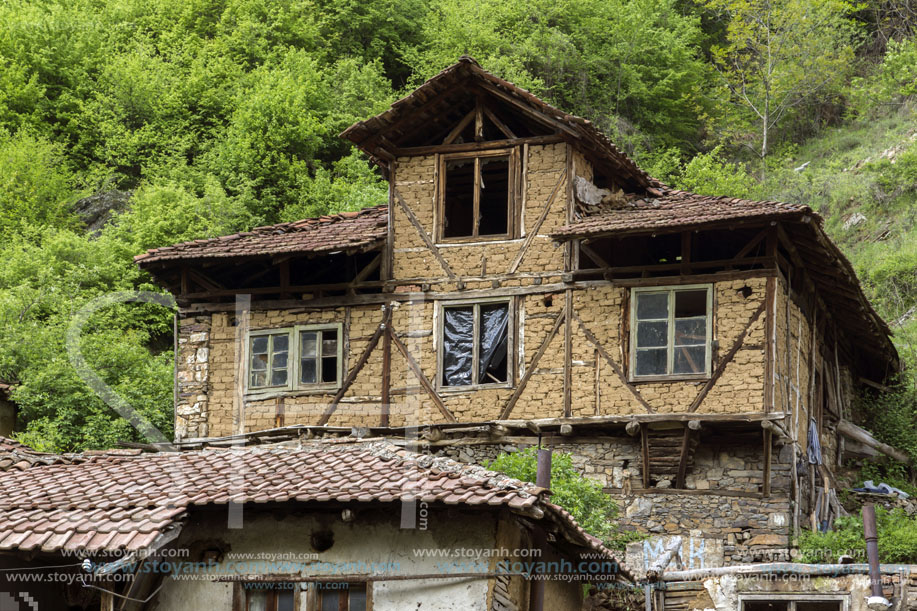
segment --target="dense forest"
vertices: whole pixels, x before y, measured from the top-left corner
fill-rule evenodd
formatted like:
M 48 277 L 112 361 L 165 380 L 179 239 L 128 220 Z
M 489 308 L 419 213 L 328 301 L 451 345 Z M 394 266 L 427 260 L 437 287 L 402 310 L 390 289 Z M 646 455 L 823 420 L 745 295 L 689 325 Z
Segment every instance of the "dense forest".
M 20 408 L 19 438 L 41 449 L 72 450 L 110 446 L 137 434 L 83 383 L 67 357 L 66 334 L 75 314 L 99 295 L 115 290 L 158 290 L 131 260 L 146 249 L 183 240 L 220 235 L 264 224 L 384 203 L 387 191 L 375 169 L 336 134 L 378 111 L 464 54 L 565 110 L 589 118 L 651 173 L 669 184 L 705 193 L 806 202 L 819 210 L 854 264 L 871 298 L 896 330 L 896 340 L 906 361 L 917 367 L 917 125 L 911 101 L 917 93 L 917 3 L 913 0 L 474 0 L 11 0 L 0 4 L 0 380 L 14 384 L 13 398 Z M 151 304 L 121 304 L 96 312 L 83 330 L 82 354 L 108 384 L 168 435 L 172 405 L 172 311 Z M 917 455 L 912 379 L 905 379 L 871 424 L 877 433 Z

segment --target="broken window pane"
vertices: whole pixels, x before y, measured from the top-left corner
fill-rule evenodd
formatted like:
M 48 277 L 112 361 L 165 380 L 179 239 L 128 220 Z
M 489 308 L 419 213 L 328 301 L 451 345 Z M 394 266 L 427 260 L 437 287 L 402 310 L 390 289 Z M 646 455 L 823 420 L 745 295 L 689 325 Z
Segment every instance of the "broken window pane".
M 247 611 L 266 611 L 268 607 L 268 599 L 270 592 L 252 589 L 247 591 Z
M 289 337 L 286 333 L 254 336 L 250 339 L 249 376 L 249 388 L 284 386 L 287 384 L 288 349 Z
M 449 160 L 445 162 L 445 174 L 443 236 L 448 238 L 472 236 L 474 232 L 474 180 L 475 162 L 474 158 Z
M 675 335 L 674 342 L 675 346 L 698 345 L 702 345 L 706 343 L 706 318 L 692 318 L 690 319 L 675 320 Z
M 636 375 L 640 376 L 649 375 L 664 375 L 666 372 L 667 348 L 659 349 L 638 349 L 636 353 Z
M 676 347 L 675 351 L 673 367 L 676 374 L 688 374 L 703 373 L 706 369 L 706 349 L 704 345 L 691 347 Z
M 675 317 L 680 318 L 706 316 L 707 310 L 707 289 L 700 290 L 678 291 L 675 294 Z
M 641 320 L 654 319 L 666 319 L 668 316 L 668 293 L 641 293 L 637 295 L 637 319 Z
M 502 383 L 507 381 L 507 349 L 508 327 L 508 304 L 493 304 L 480 306 L 480 338 L 478 383 Z
M 317 361 L 313 358 L 306 358 L 301 359 L 300 378 L 300 384 L 313 384 L 317 382 Z
M 446 308 L 443 311 L 444 316 L 443 327 L 443 386 L 455 386 L 470 385 L 472 381 L 473 335 L 473 307 Z
M 480 173 L 479 226 L 478 235 L 484 236 L 491 235 L 504 235 L 509 233 L 508 222 L 509 178 L 509 157 L 502 157 L 480 158 Z
M 668 339 L 668 325 L 667 321 L 655 321 L 651 322 L 638 322 L 637 335 L 637 348 L 654 347 L 666 347 Z
M 349 591 L 349 611 L 366 611 L 366 603 L 367 597 L 365 584 L 351 584 Z

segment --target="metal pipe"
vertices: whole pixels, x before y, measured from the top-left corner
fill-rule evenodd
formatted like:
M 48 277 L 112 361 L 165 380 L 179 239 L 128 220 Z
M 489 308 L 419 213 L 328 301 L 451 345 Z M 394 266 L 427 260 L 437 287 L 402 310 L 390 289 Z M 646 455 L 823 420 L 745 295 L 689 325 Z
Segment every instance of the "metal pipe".
M 890 603 L 884 597 L 882 589 L 878 548 L 878 537 L 876 521 L 875 506 L 871 503 L 865 503 L 862 509 L 863 520 L 871 589 L 871 595 L 867 600 L 867 606 L 871 609 L 881 609 L 889 607 Z
M 552 450 L 547 449 L 538 448 L 537 455 L 536 485 L 543 488 L 550 488 L 551 474 Z M 539 579 L 531 583 L 531 591 L 530 611 L 543 611 L 544 607 L 544 596 L 545 582 Z M 544 532 L 536 527 L 535 536 L 535 543 L 538 548 L 542 549 L 546 546 L 547 542 Z

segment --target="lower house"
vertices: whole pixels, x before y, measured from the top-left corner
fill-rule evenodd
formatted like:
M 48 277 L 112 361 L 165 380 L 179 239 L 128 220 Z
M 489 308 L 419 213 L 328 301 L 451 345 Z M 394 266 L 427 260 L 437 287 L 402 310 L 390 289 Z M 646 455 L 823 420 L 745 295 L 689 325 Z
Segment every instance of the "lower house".
M 582 609 L 584 585 L 588 581 L 626 588 L 633 580 L 611 551 L 577 525 L 570 514 L 549 501 L 549 490 L 475 466 L 407 451 L 379 442 L 321 447 L 253 447 L 146 453 L 135 450 L 59 456 L 41 454 L 4 439 L 1 453 L 14 460 L 0 474 L 0 610 L 27 609 L 293 611 L 418 609 L 427 610 Z

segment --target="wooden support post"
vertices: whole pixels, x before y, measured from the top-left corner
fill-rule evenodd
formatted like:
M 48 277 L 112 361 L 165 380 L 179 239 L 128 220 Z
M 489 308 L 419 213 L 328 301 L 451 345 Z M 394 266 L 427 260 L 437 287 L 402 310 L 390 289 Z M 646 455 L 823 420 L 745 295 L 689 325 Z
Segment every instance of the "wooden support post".
M 691 273 L 691 231 L 684 231 L 681 235 L 681 273 L 687 275 Z
M 391 401 L 390 397 L 391 385 L 391 325 L 389 324 L 386 328 L 382 337 L 382 357 L 383 361 L 382 366 L 381 410 L 380 423 L 380 427 L 388 427 L 390 420 L 390 405 Z
M 764 387 L 764 412 L 767 413 L 774 410 L 775 390 L 776 331 L 776 277 L 767 277 L 766 284 L 765 301 L 766 305 L 765 328 L 765 364 Z
M 290 275 L 290 263 L 289 259 L 285 259 L 279 264 L 280 288 L 280 298 L 284 299 L 289 297 Z
M 594 408 L 594 415 L 601 415 L 601 362 L 599 358 L 599 352 L 596 347 L 594 350 L 594 366 L 595 378 L 594 385 L 595 383 L 594 391 L 595 395 Z
M 682 490 L 685 486 L 686 473 L 688 458 L 689 458 L 692 429 L 686 425 L 684 431 L 678 469 L 676 478 L 675 487 Z
M 565 343 L 564 348 L 565 352 L 564 373 L 564 417 L 571 417 L 572 411 L 572 316 L 565 316 Z M 565 312 L 573 312 L 573 290 L 568 288 L 565 292 Z
M 111 592 L 107 591 L 103 591 L 101 594 L 101 598 L 100 611 L 114 611 L 115 607 L 114 602 L 114 596 Z
M 772 430 L 765 428 L 763 431 L 763 460 L 764 464 L 763 473 L 763 477 L 762 494 L 764 498 L 769 497 L 771 485 L 771 465 L 772 443 Z
M 640 426 L 641 442 L 641 453 L 642 461 L 641 466 L 642 484 L 644 489 L 648 489 L 650 486 L 650 465 L 649 450 L 648 425 L 642 422 Z

